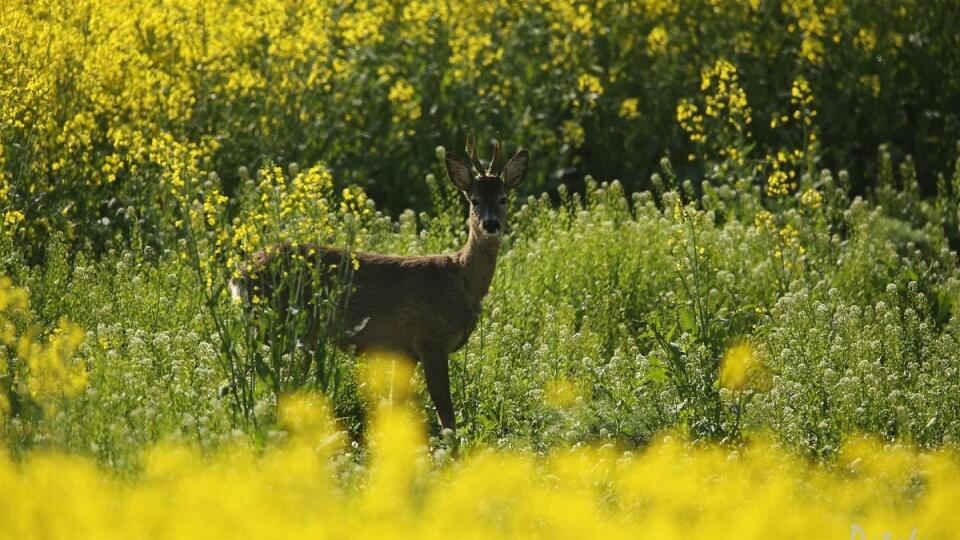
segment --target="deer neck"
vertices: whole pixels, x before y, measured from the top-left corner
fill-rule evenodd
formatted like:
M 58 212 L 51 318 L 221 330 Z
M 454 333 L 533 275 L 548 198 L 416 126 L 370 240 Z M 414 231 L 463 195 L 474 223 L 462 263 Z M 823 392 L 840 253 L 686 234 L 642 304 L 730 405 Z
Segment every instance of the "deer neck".
M 462 273 L 467 290 L 474 302 L 478 304 L 488 291 L 495 271 L 496 262 L 500 246 L 500 238 L 481 236 L 471 226 L 466 246 L 459 252 L 459 261 L 462 267 Z

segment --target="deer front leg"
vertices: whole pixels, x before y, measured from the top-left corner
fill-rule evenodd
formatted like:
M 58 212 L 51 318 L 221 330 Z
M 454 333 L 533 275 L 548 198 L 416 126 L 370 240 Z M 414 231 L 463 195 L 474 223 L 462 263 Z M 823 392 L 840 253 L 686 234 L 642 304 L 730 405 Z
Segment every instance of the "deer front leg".
M 447 354 L 432 352 L 421 355 L 427 387 L 436 408 L 442 427 L 456 431 L 456 424 L 452 400 L 450 392 L 449 373 L 449 362 Z

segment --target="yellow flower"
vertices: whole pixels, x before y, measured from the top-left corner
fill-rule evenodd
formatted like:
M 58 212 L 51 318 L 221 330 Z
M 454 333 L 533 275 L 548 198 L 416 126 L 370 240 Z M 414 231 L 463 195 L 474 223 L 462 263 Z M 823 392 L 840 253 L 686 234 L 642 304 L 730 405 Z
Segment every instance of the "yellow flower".
M 18 210 L 8 210 L 4 215 L 4 225 L 13 227 L 24 221 L 25 217 L 23 213 Z
M 626 98 L 621 104 L 619 112 L 619 117 L 629 120 L 637 119 L 640 115 L 638 109 L 638 98 Z
M 854 45 L 868 52 L 872 52 L 877 46 L 877 38 L 875 33 L 873 30 L 866 28 L 860 28 L 853 41 Z
M 775 230 L 774 219 L 773 214 L 766 210 L 762 210 L 754 216 L 754 225 L 757 229 Z
M 596 75 L 584 73 L 580 75 L 577 82 L 578 90 L 582 93 L 602 94 L 604 90 L 600 80 Z
M 413 86 L 409 84 L 406 80 L 398 79 L 391 87 L 388 93 L 388 100 L 393 103 L 403 103 L 411 101 L 413 99 L 415 92 Z
M 697 106 L 689 100 L 683 100 L 677 105 L 676 114 L 677 119 L 682 125 L 687 120 L 692 118 L 697 111 Z
M 391 406 L 401 404 L 408 399 L 411 387 L 410 383 L 413 372 L 414 364 L 412 360 L 406 356 L 387 351 L 372 351 L 364 355 L 361 367 L 361 378 L 364 382 L 363 390 L 367 399 L 373 404 L 382 403 Z
M 767 184 L 767 193 L 772 196 L 778 196 L 787 194 L 790 190 L 792 186 L 787 173 L 781 170 L 776 170 L 768 177 Z
M 570 407 L 575 403 L 579 395 L 578 387 L 572 381 L 565 379 L 558 379 L 547 382 L 544 392 L 544 397 L 545 403 L 551 407 L 561 409 Z
M 668 42 L 668 34 L 666 30 L 663 26 L 655 26 L 650 32 L 647 37 L 647 50 L 650 55 L 656 55 L 665 52 Z
M 817 209 L 821 206 L 823 198 L 822 194 L 818 191 L 814 189 L 807 189 L 801 196 L 801 203 L 813 209 Z
M 388 93 L 388 100 L 394 105 L 395 113 L 392 119 L 395 124 L 405 120 L 414 121 L 420 118 L 421 114 L 421 110 L 419 102 L 415 98 L 415 88 L 403 79 L 398 79 L 390 89 Z
M 728 348 L 723 357 L 721 363 L 720 384 L 725 388 L 737 391 L 745 389 L 759 366 L 754 349 L 749 342 L 743 341 Z
M 805 37 L 801 43 L 801 55 L 812 64 L 817 65 L 823 63 L 824 53 L 823 43 L 818 39 L 811 37 Z
M 353 10 L 345 10 L 344 14 L 339 20 L 339 26 L 346 45 L 351 46 L 373 45 L 384 41 L 384 37 L 380 30 L 380 25 L 383 21 L 386 14 L 384 8 L 389 8 L 387 4 L 371 3 L 363 2 Z
M 781 240 L 787 247 L 797 247 L 799 244 L 799 232 L 792 224 L 786 224 L 779 232 Z

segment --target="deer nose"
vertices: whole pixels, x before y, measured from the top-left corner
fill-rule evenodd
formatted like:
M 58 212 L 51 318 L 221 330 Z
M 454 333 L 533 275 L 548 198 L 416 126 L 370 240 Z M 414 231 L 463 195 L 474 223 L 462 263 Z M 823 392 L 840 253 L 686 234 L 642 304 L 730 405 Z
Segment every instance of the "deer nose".
M 494 233 L 498 232 L 500 228 L 500 224 L 498 220 L 492 219 L 488 219 L 483 221 L 482 225 L 484 230 L 488 233 Z

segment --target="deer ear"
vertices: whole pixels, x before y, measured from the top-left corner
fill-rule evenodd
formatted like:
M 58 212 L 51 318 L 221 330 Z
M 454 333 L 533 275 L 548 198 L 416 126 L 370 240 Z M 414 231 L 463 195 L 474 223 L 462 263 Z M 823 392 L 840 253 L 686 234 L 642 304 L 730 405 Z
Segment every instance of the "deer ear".
M 522 182 L 525 177 L 527 170 L 529 158 L 527 149 L 521 149 L 507 162 L 502 171 L 501 175 L 506 189 L 513 189 Z
M 473 181 L 469 168 L 454 156 L 448 152 L 445 159 L 446 166 L 449 177 L 453 184 L 459 189 L 463 191 L 468 191 Z

